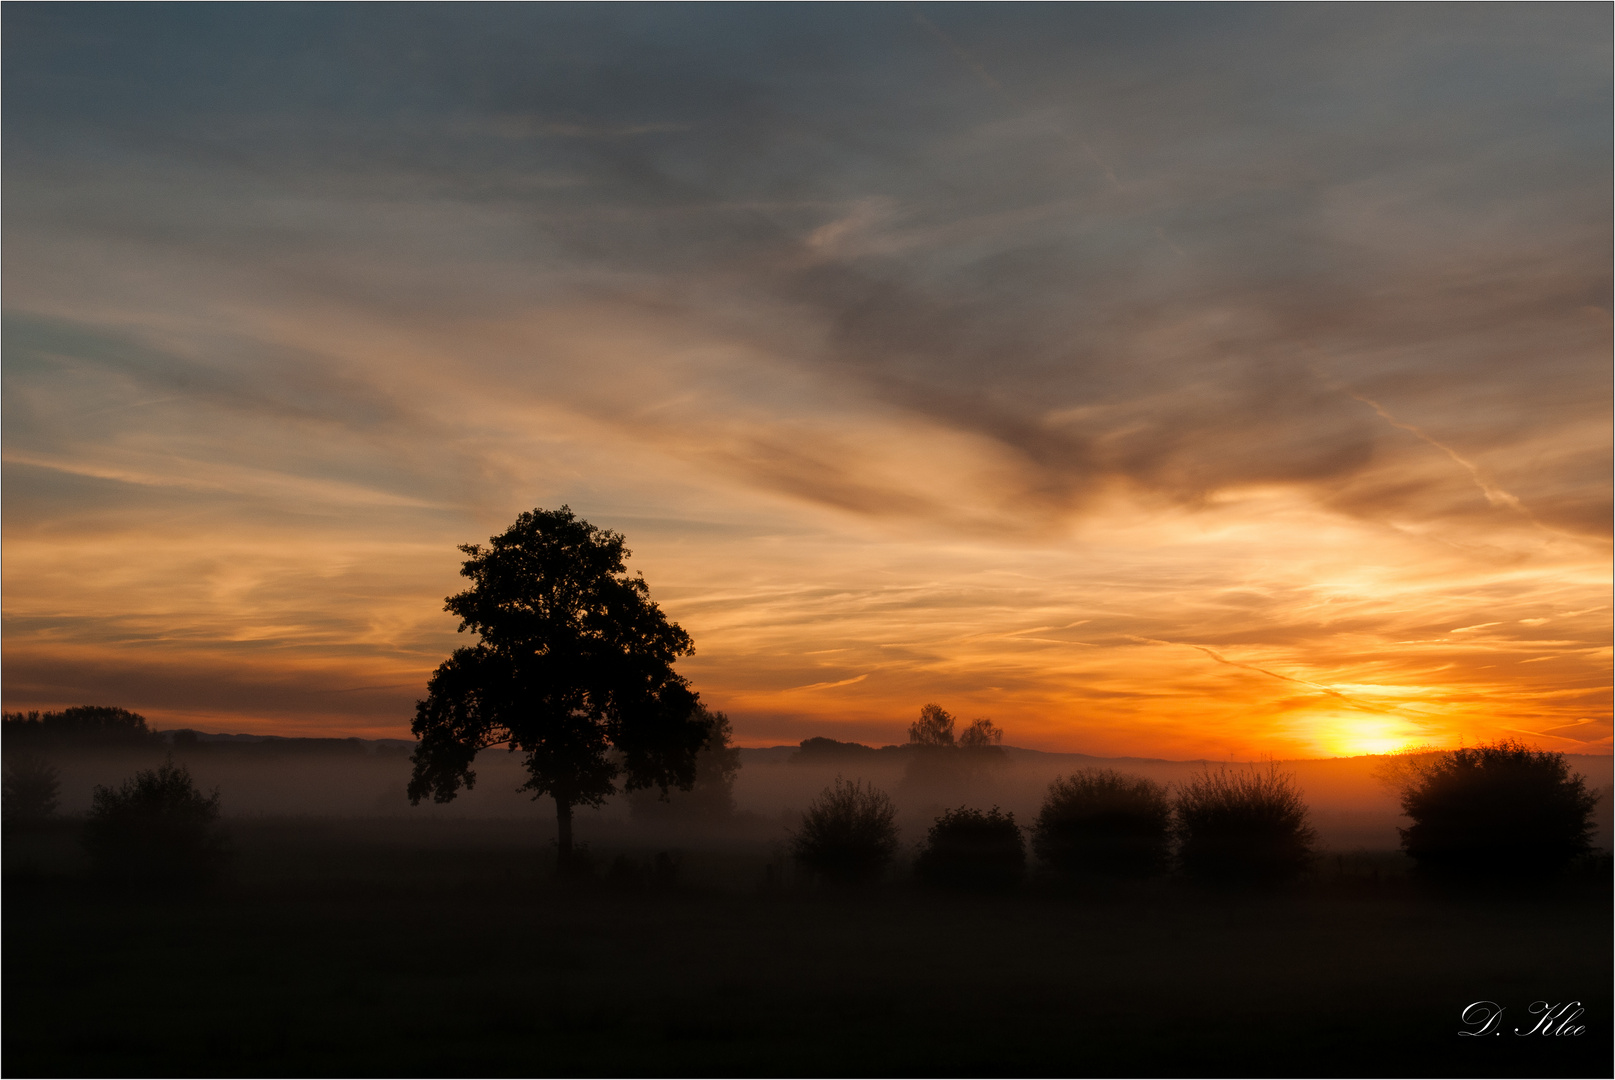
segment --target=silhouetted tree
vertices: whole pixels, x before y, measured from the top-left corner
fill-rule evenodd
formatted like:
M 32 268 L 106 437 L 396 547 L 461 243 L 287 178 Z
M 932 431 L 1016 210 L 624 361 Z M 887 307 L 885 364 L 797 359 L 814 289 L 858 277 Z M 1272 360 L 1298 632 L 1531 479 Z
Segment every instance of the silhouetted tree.
M 903 784 L 910 796 L 924 803 L 940 797 L 948 803 L 959 797 L 976 797 L 971 791 L 984 781 L 989 770 L 1004 761 L 1004 752 L 1000 744 L 1004 733 L 988 718 L 973 720 L 956 739 L 955 718 L 935 702 L 921 706 L 920 718 L 909 727 L 909 741 L 903 749 L 908 758 Z M 933 808 L 941 808 L 933 801 Z
M 98 875 L 111 880 L 160 886 L 180 886 L 204 882 L 221 871 L 228 851 L 216 825 L 220 812 L 220 793 L 201 794 L 184 765 L 176 766 L 170 761 L 153 770 L 142 770 L 115 789 L 99 785 L 94 788 L 92 809 L 85 826 L 84 841 Z
M 1180 788 L 1174 807 L 1179 859 L 1186 873 L 1202 879 L 1232 881 L 1277 881 L 1297 875 L 1311 860 L 1315 832 L 1307 824 L 1308 811 L 1292 775 L 1279 772 L 1275 763 L 1265 768 L 1207 770 Z
M 129 746 L 155 744 L 160 738 L 148 728 L 144 717 L 123 708 L 106 706 L 75 706 L 60 711 L 0 713 L 5 739 L 9 745 L 106 745 Z
M 1143 777 L 1119 773 L 1113 770 L 1086 769 L 1052 782 L 1033 829 L 1033 849 L 1044 864 L 1059 873 L 1139 877 L 1160 873 L 1166 868 L 1170 854 L 1172 812 L 1165 787 Z
M 447 599 L 446 608 L 483 639 L 478 645 L 459 649 L 430 677 L 427 698 L 418 703 L 412 730 L 419 739 L 408 794 L 415 804 L 428 795 L 443 803 L 476 780 L 471 766 L 479 750 L 502 744 L 524 753 L 533 797 L 552 796 L 557 809 L 559 857 L 564 866 L 572 861 L 574 806 L 599 804 L 616 790 L 616 777 L 626 773 L 625 789 L 690 787 L 695 780 L 696 756 L 711 734 L 696 695 L 672 668 L 675 658 L 694 652 L 690 637 L 652 602 L 644 578 L 627 576 L 623 561 L 630 555 L 620 534 L 595 528 L 565 508 L 526 513 L 487 546 L 465 545 L 462 572 L 473 587 Z
M 1563 869 L 1571 860 L 1590 851 L 1597 795 L 1586 790 L 1583 777 L 1572 775 L 1563 754 L 1537 750 L 1515 741 L 1503 740 L 1494 744 L 1445 752 L 1425 763 L 1415 764 L 1401 796 L 1402 808 L 1414 824 L 1400 831 L 1404 850 L 1424 872 L 1500 877 L 1544 877 Z
M 15 751 L 7 755 L 0 792 L 0 816 L 8 827 L 35 824 L 48 818 L 57 810 L 60 787 L 60 771 L 43 758 Z
M 800 829 L 792 839 L 793 854 L 800 863 L 828 879 L 842 883 L 863 882 L 879 876 L 894 857 L 897 849 L 896 808 L 886 793 L 857 781 L 848 782 L 838 776 L 831 787 L 824 790 L 804 812 Z
M 931 748 L 940 747 L 953 747 L 955 743 L 954 730 L 955 718 L 936 703 L 927 703 L 921 707 L 920 718 L 909 727 L 909 743 L 914 746 Z
M 980 718 L 972 721 L 958 737 L 957 746 L 962 749 L 971 750 L 987 750 L 1000 748 L 1004 732 L 988 718 Z
M 709 732 L 696 758 L 694 783 L 687 792 L 675 795 L 647 788 L 633 792 L 630 799 L 631 812 L 636 816 L 651 817 L 718 819 L 732 816 L 735 809 L 733 790 L 737 774 L 741 766 L 739 749 L 731 746 L 732 726 L 726 714 L 697 705 L 698 716 Z
M 996 805 L 988 812 L 964 807 L 944 812 L 933 824 L 916 861 L 918 877 L 931 884 L 977 890 L 996 890 L 1012 887 L 1024 877 L 1026 861 L 1025 843 L 1012 813 L 1002 813 Z

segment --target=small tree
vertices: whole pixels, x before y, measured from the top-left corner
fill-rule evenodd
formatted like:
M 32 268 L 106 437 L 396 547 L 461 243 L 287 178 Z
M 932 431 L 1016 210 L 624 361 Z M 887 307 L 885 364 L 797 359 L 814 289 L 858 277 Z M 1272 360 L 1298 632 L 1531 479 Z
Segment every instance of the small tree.
M 979 718 L 972 721 L 958 737 L 957 744 L 960 749 L 978 751 L 1000 749 L 1003 738 L 1003 731 L 988 718 Z
M 922 705 L 919 719 L 909 727 L 909 743 L 915 746 L 933 748 L 955 746 L 954 732 L 955 718 L 935 702 Z
M 1316 834 L 1307 824 L 1308 810 L 1292 777 L 1271 764 L 1267 768 L 1231 769 L 1225 766 L 1215 771 L 1208 769 L 1180 789 L 1174 807 L 1180 861 L 1186 873 L 1201 879 L 1231 881 L 1278 881 L 1298 875 L 1310 861 Z
M 1513 877 L 1544 877 L 1563 869 L 1573 858 L 1590 851 L 1597 794 L 1587 791 L 1582 777 L 1572 775 L 1563 754 L 1536 750 L 1515 741 L 1503 740 L 1494 744 L 1448 751 L 1412 768 L 1401 796 L 1402 808 L 1414 824 L 1400 831 L 1404 849 L 1421 871 L 1474 876 Z
M 1033 849 L 1044 864 L 1059 873 L 1143 877 L 1159 873 L 1166 868 L 1170 853 L 1172 810 L 1165 787 L 1144 777 L 1119 773 L 1113 770 L 1085 769 L 1064 778 L 1057 777 L 1050 787 L 1033 829 Z
M 673 661 L 694 651 L 690 637 L 652 602 L 644 578 L 627 576 L 625 540 L 620 534 L 596 528 L 564 508 L 526 513 L 487 546 L 465 545 L 461 573 L 473 587 L 446 599 L 446 608 L 483 639 L 478 645 L 457 650 L 431 677 L 411 729 L 419 739 L 408 794 L 413 804 L 428 796 L 445 803 L 476 782 L 472 765 L 479 750 L 500 745 L 523 752 L 529 777 L 524 788 L 556 802 L 560 863 L 572 863 L 574 806 L 598 805 L 616 791 L 616 778 L 626 773 L 625 789 L 692 787 L 697 755 L 711 734 L 695 693 L 673 669 Z
M 849 782 L 837 776 L 832 787 L 825 789 L 803 813 L 801 829 L 792 838 L 793 854 L 799 863 L 829 880 L 841 883 L 865 882 L 881 875 L 897 851 L 896 807 L 886 793 L 857 781 Z
M 916 871 L 921 880 L 934 885 L 983 891 L 1007 889 L 1018 883 L 1025 874 L 1026 856 L 1024 841 L 1012 813 L 1002 813 L 996 806 L 987 812 L 965 807 L 944 812 L 933 824 L 916 862 Z
M 218 790 L 206 796 L 199 791 L 186 768 L 168 761 L 154 770 L 142 770 L 115 789 L 99 785 L 94 788 L 92 809 L 85 826 L 84 842 L 98 876 L 123 882 L 162 886 L 192 885 L 208 880 L 221 871 L 228 851 L 216 825 L 221 810 Z
M 60 787 L 60 771 L 44 759 L 26 754 L 9 754 L 4 768 L 3 784 L 0 788 L 0 816 L 7 826 L 21 826 L 34 824 L 49 818 L 57 810 Z

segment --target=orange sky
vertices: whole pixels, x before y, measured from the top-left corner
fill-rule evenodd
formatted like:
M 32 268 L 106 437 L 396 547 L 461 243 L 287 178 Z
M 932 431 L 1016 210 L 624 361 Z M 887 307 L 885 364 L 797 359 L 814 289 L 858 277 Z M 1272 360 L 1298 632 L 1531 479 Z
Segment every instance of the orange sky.
M 1608 10 L 1407 14 L 1390 50 L 1354 17 L 1290 9 L 1268 26 L 1117 26 L 1093 62 L 1084 11 L 961 12 L 937 35 L 873 8 L 776 64 L 758 42 L 799 40 L 789 11 L 737 13 L 728 37 L 670 46 L 661 26 L 555 26 L 594 94 L 500 49 L 518 30 L 477 21 L 548 16 L 483 12 L 381 48 L 444 49 L 443 66 L 404 77 L 339 34 L 326 36 L 328 83 L 262 63 L 230 76 L 196 58 L 250 45 L 141 23 L 92 39 L 7 14 L 3 691 L 8 710 L 100 702 L 141 710 L 160 728 L 403 737 L 426 676 L 457 642 L 441 599 L 459 588 L 457 546 L 500 531 L 523 509 L 564 505 L 626 537 L 655 597 L 698 646 L 680 668 L 751 746 L 830 736 L 898 742 L 923 701 L 994 720 L 1022 747 L 1178 758 L 1343 755 L 1515 735 L 1554 749 L 1607 754 L 1611 746 Z M 526 94 L 519 109 L 467 88 L 454 64 L 482 55 L 479 78 Z

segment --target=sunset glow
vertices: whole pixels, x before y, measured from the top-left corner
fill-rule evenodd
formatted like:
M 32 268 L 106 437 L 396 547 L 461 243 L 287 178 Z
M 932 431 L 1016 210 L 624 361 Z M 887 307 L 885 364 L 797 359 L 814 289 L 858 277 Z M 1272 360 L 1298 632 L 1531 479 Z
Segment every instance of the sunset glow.
M 749 746 L 829 737 L 898 742 L 923 701 L 995 720 L 1020 747 L 1171 758 L 1346 756 L 1509 736 L 1578 754 L 1611 752 L 1611 152 L 1607 7 L 1195 9 L 1196 31 L 1102 9 L 681 9 L 484 9 L 446 26 L 344 9 L 221 9 L 175 33 L 151 20 L 87 36 L 61 8 L 8 11 L 5 65 L 4 707 L 119 704 L 165 728 L 403 737 L 427 676 L 457 643 L 442 598 L 460 587 L 458 544 L 485 540 L 527 509 L 565 505 L 626 538 L 655 598 L 697 643 L 679 669 Z M 268 17 L 308 23 L 286 38 L 253 29 Z

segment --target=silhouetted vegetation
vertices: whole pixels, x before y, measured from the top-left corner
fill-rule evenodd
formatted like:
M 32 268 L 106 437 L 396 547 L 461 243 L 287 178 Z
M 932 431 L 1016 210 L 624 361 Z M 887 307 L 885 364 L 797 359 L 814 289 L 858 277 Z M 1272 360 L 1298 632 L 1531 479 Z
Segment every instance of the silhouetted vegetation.
M 921 708 L 919 719 L 910 725 L 908 733 L 910 746 L 936 748 L 952 748 L 955 744 L 955 718 L 937 703 L 925 703 Z
M 1582 777 L 1572 775 L 1563 754 L 1537 750 L 1505 739 L 1494 744 L 1449 751 L 1412 766 L 1408 783 L 1401 793 L 1401 806 L 1413 824 L 1400 830 L 1404 851 L 1426 873 L 1505 878 L 1531 878 L 1551 875 L 1590 850 L 1597 794 L 1587 791 Z
M 1164 872 L 1169 863 L 1173 813 L 1165 787 L 1151 780 L 1106 769 L 1085 769 L 1052 782 L 1033 829 L 1033 851 L 1048 868 L 1060 874 L 1144 877 Z
M 956 737 L 955 718 L 937 703 L 927 703 L 921 707 L 919 718 L 909 727 L 909 742 L 899 749 L 909 756 L 902 786 L 911 794 L 927 801 L 947 793 L 949 801 L 977 790 L 991 769 L 1004 763 L 1003 732 L 988 718 L 974 720 Z
M 221 873 L 228 853 L 217 823 L 220 813 L 220 793 L 204 794 L 198 790 L 187 769 L 170 761 L 152 770 L 142 770 L 115 789 L 99 785 L 94 789 L 92 810 L 85 825 L 83 840 L 98 877 L 115 882 L 161 887 L 179 887 L 204 883 Z
M 866 882 L 879 876 L 891 862 L 897 850 L 896 807 L 886 793 L 857 781 L 848 782 L 838 776 L 832 787 L 825 789 L 803 813 L 801 827 L 792 840 L 792 853 L 800 864 L 829 880 L 843 883 Z
M 736 776 L 741 766 L 739 750 L 730 745 L 733 733 L 731 723 L 726 714 L 697 705 L 697 713 L 709 733 L 696 758 L 694 782 L 688 791 L 671 792 L 640 788 L 630 794 L 631 812 L 637 817 L 683 820 L 713 820 L 731 817 L 736 809 L 733 791 Z
M 958 737 L 957 745 L 960 749 L 968 751 L 996 750 L 1000 748 L 1003 740 L 1003 731 L 989 718 L 979 718 L 972 721 Z
M 477 646 L 458 649 L 429 679 L 427 698 L 419 702 L 412 730 L 420 740 L 407 793 L 414 804 L 428 796 L 445 803 L 476 781 L 472 765 L 479 751 L 499 744 L 524 753 L 529 778 L 523 788 L 555 799 L 559 858 L 565 864 L 573 855 L 573 807 L 596 806 L 616 791 L 616 777 L 626 774 L 626 790 L 693 786 L 697 756 L 711 734 L 695 694 L 671 666 L 677 657 L 694 652 L 690 637 L 652 602 L 643 577 L 628 577 L 624 561 L 630 554 L 620 533 L 595 528 L 565 508 L 526 513 L 487 546 L 461 545 L 468 557 L 460 570 L 473 587 L 447 599 L 446 608 L 483 639 Z
M 58 808 L 60 788 L 60 771 L 43 758 L 23 752 L 13 751 L 7 754 L 0 791 L 0 818 L 7 827 L 20 827 L 39 823 L 49 818 Z
M 1011 812 L 1002 814 L 997 806 L 988 811 L 964 807 L 944 812 L 932 825 L 916 862 L 916 871 L 921 880 L 939 886 L 984 891 L 1008 889 L 1019 883 L 1025 875 L 1026 857 L 1024 840 Z
M 1231 882 L 1272 882 L 1294 877 L 1305 869 L 1311 858 L 1315 832 L 1307 825 L 1307 808 L 1292 777 L 1271 765 L 1261 768 L 1207 770 L 1180 788 L 1174 803 L 1174 829 L 1178 842 L 1178 856 L 1184 872 L 1197 879 Z
M 867 745 L 854 742 L 845 742 L 823 737 L 812 737 L 801 741 L 798 749 L 791 757 L 791 762 L 804 764 L 819 761 L 830 761 L 851 758 L 864 758 L 896 748 L 888 747 L 878 749 Z
M 145 717 L 122 708 L 105 706 L 77 706 L 58 711 L 8 712 L 0 715 L 7 748 L 48 746 L 129 747 L 157 744 L 161 739 L 147 727 Z

